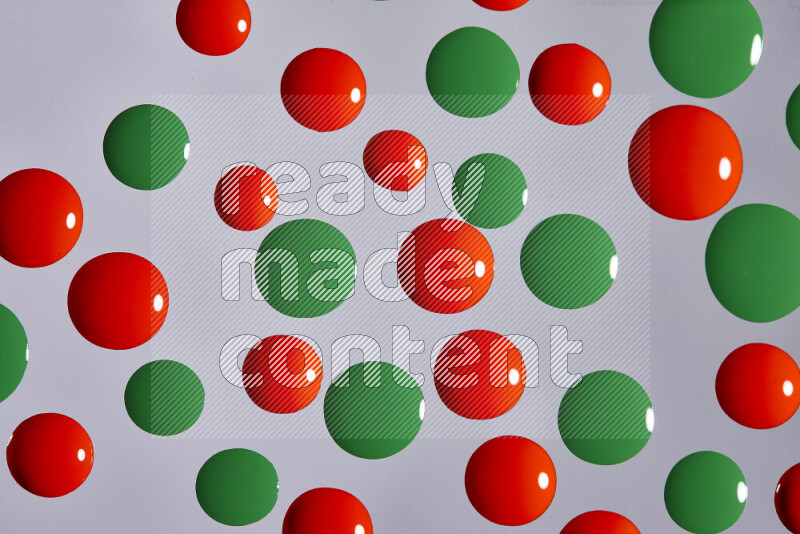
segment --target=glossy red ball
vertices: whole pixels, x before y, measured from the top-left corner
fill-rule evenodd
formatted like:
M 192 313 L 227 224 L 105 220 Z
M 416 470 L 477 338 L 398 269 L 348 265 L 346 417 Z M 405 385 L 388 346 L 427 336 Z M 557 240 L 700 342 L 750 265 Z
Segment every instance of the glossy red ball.
M 221 220 L 234 229 L 245 231 L 253 231 L 263 227 L 273 218 L 278 206 L 278 190 L 273 178 L 264 171 L 249 163 L 235 165 L 226 169 L 215 189 L 214 200 L 215 208 Z
M 381 132 L 372 137 L 364 150 L 363 159 L 366 173 L 371 180 L 383 188 L 395 191 L 410 191 L 425 179 L 428 166 L 428 160 L 425 148 L 417 138 L 407 132 L 396 130 L 390 130 Z
M 301 495 L 292 503 L 286 513 L 283 524 L 282 534 L 317 534 L 321 533 L 332 534 L 373 534 L 373 526 L 369 513 L 359 499 L 349 493 L 342 490 L 331 488 L 315 488 Z
M 622 515 L 613 512 L 596 510 L 584 513 L 574 518 L 562 529 L 560 534 L 640 534 L 640 532 L 634 523 Z
M 248 4 L 245 0 L 181 0 L 177 10 L 176 23 L 180 35 L 184 42 L 194 50 L 205 55 L 216 56 L 230 54 L 242 46 L 249 35 L 251 24 L 251 16 Z
M 488 9 L 498 11 L 509 11 L 520 7 L 528 2 L 528 0 L 474 0 L 476 4 Z
M 786 471 L 781 477 L 776 487 L 774 498 L 774 503 L 778 517 L 785 527 L 794 534 L 800 534 L 800 464 L 797 464 Z

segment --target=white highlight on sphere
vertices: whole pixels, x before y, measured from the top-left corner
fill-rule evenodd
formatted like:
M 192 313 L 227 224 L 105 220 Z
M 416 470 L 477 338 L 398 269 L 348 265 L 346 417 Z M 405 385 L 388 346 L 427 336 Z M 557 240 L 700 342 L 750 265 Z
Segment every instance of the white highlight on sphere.
M 478 260 L 475 264 L 475 275 L 479 278 L 483 277 L 485 273 L 485 266 L 483 262 Z
M 549 477 L 546 473 L 542 472 L 538 475 L 538 481 L 537 481 L 540 488 L 544 490 L 545 489 L 549 486 Z
M 79 449 L 77 452 L 77 456 L 78 460 L 82 462 L 85 460 L 86 454 L 84 450 L 85 449 Z
M 355 529 L 354 534 L 365 534 L 365 528 L 361 525 L 360 524 L 355 527 Z
M 756 66 L 760 59 L 762 53 L 763 47 L 763 42 L 761 36 L 758 34 L 756 34 L 753 39 L 752 48 L 751 46 L 750 62 L 752 66 Z
M 247 22 L 244 20 L 240 20 L 237 25 L 238 30 L 243 33 L 247 30 Z
M 190 143 L 187 143 L 184 148 L 184 156 L 185 160 L 188 160 L 189 159 L 190 149 Z
M 30 361 L 29 360 L 29 355 L 30 351 L 29 349 L 29 345 L 26 345 L 26 362 Z
M 424 399 L 423 399 L 420 404 L 419 411 L 419 416 L 420 420 L 423 420 L 424 419 L 425 411 L 425 403 Z
M 422 165 L 422 161 L 420 159 L 416 159 L 418 160 L 415 160 L 414 165 L 415 169 L 421 169 Z
M 313 369 L 309 369 L 306 373 L 306 378 L 308 382 L 312 382 L 316 379 L 316 374 Z
M 613 255 L 610 261 L 609 268 L 609 273 L 612 280 L 615 280 L 618 272 L 619 261 L 618 260 L 618 255 Z
M 654 425 L 655 421 L 654 416 L 654 411 L 651 407 L 646 410 L 646 418 L 645 416 L 646 427 L 649 432 L 652 433 L 654 429 Z
M 66 225 L 68 229 L 72 229 L 75 227 L 76 223 L 76 217 L 74 213 L 69 213 L 67 216 L 66 221 Z
M 522 202 L 524 206 L 527 204 L 528 198 L 528 189 L 525 189 L 522 194 Z
M 271 197 L 267 195 L 263 197 L 263 201 L 265 205 L 265 206 L 269 207 L 271 203 Z
M 726 180 L 730 177 L 732 170 L 731 162 L 727 157 L 723 157 L 720 161 L 719 168 L 719 175 L 722 180 Z
M 515 386 L 519 383 L 520 379 L 520 375 L 519 371 L 515 369 L 511 369 L 509 372 L 509 376 L 508 377 L 510 384 Z
M 154 310 L 157 312 L 161 311 L 163 307 L 164 301 L 163 302 L 163 298 L 160 294 L 155 296 L 153 303 Z
M 791 397 L 793 394 L 793 390 L 794 390 L 792 382 L 788 380 L 784 382 L 782 387 L 784 395 L 787 397 Z
M 358 103 L 361 99 L 361 93 L 359 89 L 358 88 L 354 88 L 351 92 L 350 98 L 353 103 Z
M 748 489 L 747 485 L 743 482 L 739 482 L 737 486 L 737 498 L 740 503 L 744 503 L 747 499 L 748 495 Z
M 603 93 L 604 89 L 602 84 L 598 82 L 594 84 L 592 89 L 592 93 L 594 97 L 599 98 Z

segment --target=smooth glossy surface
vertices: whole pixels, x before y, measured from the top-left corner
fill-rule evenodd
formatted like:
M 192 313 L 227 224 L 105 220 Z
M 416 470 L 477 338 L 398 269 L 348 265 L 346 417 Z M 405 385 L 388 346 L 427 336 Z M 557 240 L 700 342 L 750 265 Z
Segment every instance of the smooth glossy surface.
M 372 520 L 365 506 L 353 495 L 345 491 L 332 488 L 316 488 L 301 494 L 288 508 L 283 523 L 282 534 L 317 534 L 321 533 L 332 534 L 373 534 Z
M 530 95 L 534 105 L 546 118 L 563 125 L 575 125 L 584 124 L 593 120 L 604 110 L 611 92 L 611 78 L 608 70 L 602 59 L 590 50 L 577 44 L 562 44 L 548 48 L 539 55 L 532 67 L 528 82 Z
M 248 352 L 242 366 L 244 386 L 248 396 L 257 406 L 268 412 L 282 414 L 293 413 L 301 410 L 313 402 L 317 395 L 322 384 L 323 370 L 320 358 L 314 349 L 303 340 L 292 336 L 278 335 L 265 338 Z
M 180 35 L 184 42 L 194 50 L 205 55 L 216 56 L 229 54 L 236 50 L 244 44 L 250 32 L 251 24 L 251 16 L 248 4 L 245 0 L 181 0 L 177 10 L 176 23 Z
M 137 255 L 123 252 L 115 252 L 101 255 L 89 261 L 78 270 L 69 286 L 68 301 L 69 315 L 75 327 L 82 336 L 95 345 L 108 349 L 123 350 L 139 346 L 151 339 L 163 325 L 169 308 L 169 295 L 166 283 L 159 270 L 147 260 Z
M 717 97 L 733 91 L 747 79 L 760 59 L 763 45 L 763 30 L 759 16 L 752 4 L 747 0 L 663 0 L 656 11 L 651 24 L 649 41 L 651 54 L 656 67 L 667 82 L 679 91 L 695 97 L 708 98 Z
M 655 419 L 652 405 L 646 392 L 636 381 L 624 374 L 614 371 L 598 371 L 584 375 L 581 380 L 568 390 L 562 399 L 558 413 L 558 427 L 563 442 L 571 452 L 584 461 L 601 465 L 614 465 L 630 460 L 644 448 L 651 436 Z
M 733 526 L 744 510 L 748 492 L 745 478 L 738 466 L 728 457 L 719 453 L 710 451 L 700 451 L 685 457 L 676 464 L 670 472 L 665 484 L 664 497 L 667 510 L 674 522 L 683 529 L 695 534 L 717 534 Z
M 590 219 L 575 214 L 562 214 L 553 216 L 541 222 L 529 233 L 522 246 L 520 264 L 523 277 L 528 287 L 535 296 L 548 305 L 563 309 L 576 309 L 592 304 L 604 296 L 613 284 L 619 266 L 615 245 L 602 227 Z
M 445 36 L 435 45 L 428 59 L 426 70 L 427 85 L 430 93 L 439 106 L 456 116 L 472 118 L 488 116 L 502 109 L 511 99 L 516 92 L 520 77 L 519 65 L 513 52 L 499 36 L 486 29 L 475 27 L 465 27 L 454 31 Z
M 107 130 L 103 142 L 103 154 L 109 170 L 123 184 L 138 190 L 154 190 L 163 187 L 172 181 L 181 171 L 187 162 L 190 151 L 189 137 L 186 129 L 180 119 L 172 112 L 162 107 L 154 105 L 138 105 L 124 111 L 114 118 Z
M 656 212 L 672 219 L 687 220 L 701 219 L 717 212 L 729 202 L 738 188 L 743 168 L 742 151 L 735 133 L 723 119 L 707 109 L 695 106 L 681 105 L 666 108 L 655 113 L 640 126 L 630 144 L 628 160 L 629 174 L 635 190 L 642 200 Z
M 779 207 L 763 204 L 750 204 L 737 207 L 724 215 L 717 223 L 710 235 L 706 250 L 706 272 L 710 287 L 718 301 L 733 314 L 748 321 L 762 323 L 777 320 L 793 312 L 800 304 L 800 220 L 793 214 Z
M 800 463 L 790 468 L 782 475 L 777 484 L 774 496 L 774 503 L 778 517 L 785 527 L 794 534 L 800 534 Z
M 786 115 L 786 123 L 788 132 L 793 143 L 800 149 L 800 85 L 793 92 L 787 104 Z
M 528 190 L 525 178 L 519 167 L 509 159 L 497 154 L 486 153 L 471 157 L 461 165 L 456 173 L 452 188 L 454 203 L 459 214 L 465 221 L 479 228 L 494 229 L 510 224 L 522 213 L 528 197 Z
M 332 438 L 343 450 L 359 458 L 378 459 L 389 457 L 405 449 L 417 435 L 422 424 L 425 404 L 423 394 L 413 377 L 406 371 L 389 363 L 369 361 L 352 366 L 335 378 L 325 395 L 324 408 L 325 423 Z
M 364 166 L 366 173 L 371 180 L 383 188 L 395 191 L 410 191 L 424 180 L 428 167 L 427 153 L 421 142 L 415 137 L 409 133 L 397 130 L 388 130 L 379 133 L 372 137 L 365 147 L 363 158 Z
M 478 230 L 466 223 L 450 219 L 435 219 L 418 226 L 403 242 L 398 255 L 398 279 L 401 286 L 410 299 L 424 309 L 437 313 L 448 314 L 461 312 L 477 304 L 489 290 L 494 276 L 494 257 L 489 243 Z
M 30 417 L 17 426 L 8 443 L 6 456 L 10 473 L 20 486 L 31 493 L 43 497 L 60 497 L 73 491 L 82 485 L 91 472 L 94 458 L 92 441 L 82 426 L 70 417 L 55 413 L 45 413 Z
M 474 2 L 484 8 L 496 11 L 507 11 L 519 8 L 528 2 L 528 0 L 474 0 Z
M 525 365 L 520 352 L 509 339 L 499 334 L 483 330 L 471 330 L 457 335 L 445 344 L 436 359 L 433 370 L 436 390 L 443 403 L 453 412 L 468 419 L 490 419 L 498 417 L 509 411 L 519 400 L 524 392 L 526 377 Z
M 341 51 L 325 48 L 315 48 L 302 53 L 293 59 L 286 68 L 281 81 L 281 96 L 286 110 L 293 119 L 304 127 L 320 132 L 326 132 L 341 129 L 355 120 L 363 108 L 367 94 L 366 80 L 361 69 L 354 59 Z
M 256 280 L 261 294 L 273 308 L 285 315 L 298 318 L 318 317 L 329 313 L 351 296 L 355 285 L 356 273 L 356 257 L 350 242 L 338 229 L 327 223 L 311 219 L 291 220 L 275 228 L 262 240 L 256 260 Z
M 488 441 L 479 447 L 472 455 L 467 465 L 465 475 L 465 484 L 467 496 L 476 511 L 491 522 L 506 526 L 517 526 L 527 524 L 541 516 L 551 504 L 555 494 L 557 481 L 555 468 L 547 452 L 535 442 L 519 436 L 502 436 Z
M 236 165 L 226 170 L 217 184 L 214 194 L 214 203 L 217 213 L 222 221 L 232 228 L 244 231 L 252 231 L 264 227 L 273 217 L 278 207 L 279 200 L 277 187 L 272 177 L 264 171 L 251 164 L 246 163 Z
M 278 476 L 271 462 L 258 453 L 251 450 L 239 448 L 224 450 L 209 458 L 198 472 L 195 486 L 197 499 L 201 507 L 211 518 L 220 523 L 231 526 L 241 526 L 251 524 L 261 520 L 272 510 L 277 501 L 279 489 Z
M 127 384 L 124 395 L 125 407 L 130 418 L 137 426 L 146 432 L 160 436 L 172 436 L 188 430 L 198 419 L 203 411 L 205 396 L 203 385 L 195 373 L 188 367 L 178 362 L 169 360 L 157 360 L 143 365 L 132 375 Z
M 31 268 L 48 266 L 60 260 L 70 252 L 78 240 L 81 233 L 83 222 L 83 210 L 80 197 L 71 184 L 58 174 L 44 169 L 24 169 L 11 174 L 0 181 L 0 257 L 17 266 Z
M 28 358 L 28 340 L 23 325 L 12 311 L 0 304 L 0 402 L 6 399 L 14 392 L 21 382 L 27 366 Z
M 640 532 L 633 522 L 621 515 L 613 512 L 597 510 L 584 513 L 574 518 L 562 529 L 560 534 L 640 534 Z

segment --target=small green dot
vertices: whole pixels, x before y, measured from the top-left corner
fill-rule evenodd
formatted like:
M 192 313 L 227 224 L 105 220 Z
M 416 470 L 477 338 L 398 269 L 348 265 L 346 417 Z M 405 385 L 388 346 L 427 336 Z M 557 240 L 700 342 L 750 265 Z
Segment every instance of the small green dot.
M 611 287 L 617 274 L 618 264 L 616 249 L 611 239 L 602 227 L 586 217 L 572 214 L 563 214 L 553 216 L 541 222 L 529 233 L 522 247 L 520 263 L 524 280 L 533 294 L 548 305 L 563 309 L 575 309 L 587 306 L 601 299 Z
M 566 392 L 559 407 L 558 424 L 562 440 L 570 451 L 584 461 L 600 465 L 614 465 L 630 460 L 644 448 L 650 438 L 654 424 L 654 412 L 648 395 L 638 383 L 627 375 L 614 371 L 599 371 L 584 375 L 581 380 Z
M 207 460 L 198 473 L 196 481 L 196 496 L 201 507 L 211 518 L 220 523 L 232 526 L 248 525 L 261 520 L 274 508 L 278 498 L 279 486 L 277 473 L 271 462 L 252 450 L 238 448 L 221 451 Z
M 793 142 L 800 149 L 800 86 L 798 86 L 792 94 L 787 104 L 786 117 L 786 122 L 788 131 Z
M 20 383 L 26 370 L 28 358 L 28 341 L 24 328 L 14 313 L 0 304 L 0 403 L 13 393 Z
M 674 466 L 667 479 L 664 491 L 665 505 L 670 516 L 677 525 L 693 534 L 716 534 L 726 530 L 736 523 L 745 508 L 748 490 L 744 476 L 736 463 L 726 456 L 713 451 L 700 451 L 685 457 Z
M 181 172 L 189 156 L 189 136 L 181 120 L 172 112 L 162 107 L 154 105 L 140 105 L 129 108 L 118 115 L 111 123 L 106 132 L 103 143 L 103 150 L 106 163 L 112 174 L 122 183 L 138 190 L 154 190 L 163 187 L 169 183 Z
M 528 192 L 525 178 L 519 167 L 509 159 L 501 155 L 488 153 L 473 156 L 460 166 L 455 176 L 452 188 L 455 207 L 463 219 L 474 226 L 487 229 L 494 229 L 510 224 L 520 215 L 527 201 Z
M 191 427 L 201 415 L 204 405 L 204 389 L 200 380 L 190 368 L 178 362 L 167 360 L 158 360 L 146 364 L 138 369 L 129 380 L 124 395 L 126 409 L 132 421 L 140 428 L 149 433 L 160 436 L 169 436 L 181 433 Z

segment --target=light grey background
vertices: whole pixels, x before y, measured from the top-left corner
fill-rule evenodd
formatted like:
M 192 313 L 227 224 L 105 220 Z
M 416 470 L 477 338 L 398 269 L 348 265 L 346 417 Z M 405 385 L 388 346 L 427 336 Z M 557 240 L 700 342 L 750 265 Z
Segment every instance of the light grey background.
M 734 93 L 707 102 L 673 91 L 654 69 L 647 45 L 649 23 L 658 1 L 533 1 L 511 13 L 493 13 L 467 0 L 298 0 L 250 1 L 254 30 L 239 52 L 220 58 L 203 57 L 182 44 L 174 25 L 175 1 L 109 2 L 5 1 L 0 5 L 0 177 L 25 167 L 45 167 L 67 177 L 81 194 L 86 218 L 81 239 L 66 259 L 46 269 L 26 270 L 0 263 L 0 301 L 19 316 L 30 339 L 31 361 L 18 391 L 0 405 L 0 435 L 9 435 L 20 421 L 38 412 L 57 411 L 74 417 L 89 431 L 95 446 L 95 468 L 80 490 L 52 501 L 27 494 L 0 468 L 0 532 L 226 532 L 202 512 L 194 496 L 194 478 L 203 461 L 221 449 L 242 446 L 261 452 L 276 465 L 282 486 L 278 504 L 268 517 L 243 532 L 278 532 L 286 509 L 297 495 L 314 487 L 334 485 L 358 495 L 370 511 L 377 532 L 558 532 L 575 514 L 604 508 L 626 514 L 644 532 L 678 532 L 663 506 L 663 483 L 672 465 L 688 453 L 709 448 L 732 456 L 746 475 L 750 496 L 743 516 L 730 532 L 781 531 L 771 500 L 778 477 L 797 461 L 798 418 L 769 432 L 744 429 L 727 418 L 716 403 L 713 386 L 716 369 L 731 349 L 759 340 L 800 355 L 797 312 L 772 324 L 751 324 L 733 317 L 714 300 L 704 275 L 703 256 L 707 237 L 720 214 L 695 222 L 677 222 L 643 212 L 625 173 L 624 151 L 604 155 L 603 147 L 621 146 L 602 137 L 605 132 L 621 139 L 635 132 L 617 131 L 610 112 L 586 127 L 565 130 L 560 154 L 552 148 L 554 129 L 526 101 L 525 84 L 531 64 L 542 50 L 557 43 L 577 42 L 599 53 L 612 72 L 612 94 L 647 100 L 651 111 L 682 103 L 704 105 L 727 119 L 739 137 L 746 161 L 742 183 L 730 206 L 766 201 L 800 214 L 800 191 L 796 170 L 800 155 L 784 129 L 785 102 L 800 80 L 796 51 L 800 46 L 800 1 L 754 0 L 764 24 L 764 53 L 753 75 Z M 196 367 L 208 391 L 224 391 L 209 382 L 222 343 L 173 345 L 167 341 L 191 334 L 178 326 L 186 298 L 204 298 L 220 289 L 190 282 L 215 277 L 213 255 L 201 264 L 158 264 L 170 284 L 171 310 L 161 333 L 149 344 L 124 353 L 99 349 L 81 338 L 70 322 L 65 304 L 70 279 L 85 261 L 104 252 L 122 250 L 150 256 L 162 200 L 185 190 L 181 232 L 188 244 L 203 237 L 215 222 L 210 190 L 225 165 L 244 159 L 263 164 L 293 158 L 312 172 L 312 193 L 319 187 L 318 165 L 329 160 L 357 158 L 375 127 L 419 131 L 431 159 L 457 165 L 477 151 L 500 151 L 530 141 L 530 153 L 512 156 L 525 170 L 531 195 L 524 215 L 510 227 L 486 233 L 498 263 L 495 284 L 485 300 L 469 312 L 435 320 L 410 303 L 373 305 L 387 317 L 344 316 L 348 302 L 331 315 L 331 324 L 285 319 L 263 303 L 219 303 L 208 314 L 220 315 L 220 341 L 238 334 L 307 333 L 319 341 L 327 359 L 332 338 L 356 332 L 374 336 L 388 350 L 391 324 L 408 323 L 414 339 L 425 339 L 427 349 L 439 336 L 477 327 L 532 336 L 546 357 L 549 324 L 565 324 L 585 348 L 574 369 L 581 372 L 615 363 L 633 373 L 648 387 L 656 412 L 656 429 L 648 446 L 632 460 L 615 467 L 591 466 L 571 455 L 544 420 L 527 434 L 548 449 L 558 472 L 557 498 L 544 516 L 528 526 L 510 530 L 485 521 L 470 506 L 463 489 L 463 471 L 470 454 L 484 440 L 470 433 L 453 440 L 430 434 L 392 458 L 373 463 L 349 456 L 328 439 L 150 438 L 129 422 L 121 396 L 129 376 L 152 358 L 173 358 Z M 150 194 L 130 190 L 111 177 L 102 158 L 102 137 L 109 122 L 124 108 L 177 95 L 275 95 L 285 66 L 298 53 L 317 46 L 336 48 L 353 55 L 367 75 L 368 95 L 399 95 L 433 110 L 420 118 L 397 116 L 387 125 L 367 107 L 348 133 L 317 136 L 301 130 L 279 108 L 270 123 L 244 126 L 238 136 L 258 135 L 240 155 L 209 147 L 221 160 L 204 166 L 198 143 L 215 125 L 187 123 L 193 154 L 182 175 L 166 189 Z M 626 309 L 625 258 L 621 255 L 619 277 L 606 298 L 584 311 L 565 313 L 548 309 L 525 290 L 518 271 L 518 249 L 528 230 L 543 217 L 566 210 L 582 213 L 605 225 L 621 252 L 626 242 L 622 229 L 649 223 L 650 246 L 631 239 L 633 257 L 649 259 L 649 314 L 649 353 L 626 359 L 642 341 L 625 329 L 605 330 Z M 425 103 L 424 66 L 431 48 L 446 33 L 466 25 L 481 26 L 500 34 L 517 54 L 522 86 L 510 108 L 484 121 L 455 121 Z M 324 217 L 349 235 L 362 268 L 366 251 L 392 245 L 395 231 L 410 230 L 416 222 L 447 213 L 433 201 L 417 218 L 377 217 L 368 191 L 366 212 L 342 219 Z M 220 255 L 232 247 L 257 245 L 267 230 L 245 235 L 214 227 Z M 253 425 L 268 429 L 267 416 L 243 402 L 235 407 L 249 410 Z M 269 138 L 297 139 L 294 154 L 271 147 Z M 247 317 L 248 325 L 225 317 L 225 304 Z M 519 432 L 501 418 L 492 429 L 498 434 Z M 357 298 L 371 299 L 359 283 Z M 527 390 L 525 402 L 544 393 Z M 230 111 L 248 119 L 247 108 Z M 320 410 L 321 395 L 310 409 Z

